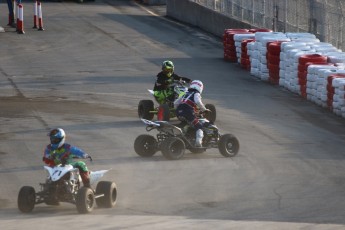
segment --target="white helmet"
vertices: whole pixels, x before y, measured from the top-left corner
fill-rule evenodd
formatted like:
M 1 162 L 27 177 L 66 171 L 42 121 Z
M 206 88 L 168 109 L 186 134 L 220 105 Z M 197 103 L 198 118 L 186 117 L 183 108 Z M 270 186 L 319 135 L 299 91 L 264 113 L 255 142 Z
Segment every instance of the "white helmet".
M 200 94 L 202 93 L 203 89 L 203 83 L 199 80 L 193 80 L 190 84 L 189 88 L 197 90 Z
M 52 149 L 57 149 L 61 147 L 65 142 L 65 138 L 66 136 L 64 130 L 60 128 L 56 128 L 56 129 L 51 130 L 48 135 L 50 138 L 51 145 Z

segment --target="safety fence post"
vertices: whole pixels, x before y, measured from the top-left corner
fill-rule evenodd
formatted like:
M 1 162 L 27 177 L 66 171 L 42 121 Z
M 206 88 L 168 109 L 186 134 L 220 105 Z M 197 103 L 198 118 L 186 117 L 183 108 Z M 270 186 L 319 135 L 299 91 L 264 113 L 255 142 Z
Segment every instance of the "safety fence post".
M 34 24 L 33 28 L 36 28 L 34 29 L 38 28 L 37 25 L 38 19 L 37 15 L 38 17 L 38 8 L 37 10 L 38 7 L 37 0 L 35 0 L 34 7 L 34 16 L 33 21 L 34 19 Z
M 23 6 L 22 4 L 18 4 L 18 10 L 17 25 L 17 31 L 19 34 L 23 34 L 25 33 L 24 30 L 23 12 Z
M 42 9 L 41 3 L 39 0 L 37 1 L 38 11 L 38 20 L 39 26 L 38 30 L 42 31 L 44 30 L 43 26 Z
M 8 26 L 12 26 L 12 27 L 16 28 L 16 32 L 19 34 L 25 34 L 24 29 L 24 8 L 22 2 L 22 0 L 7 0 L 8 8 L 9 12 L 8 21 Z M 33 16 L 34 23 L 33 28 L 35 28 L 39 30 L 39 31 L 43 31 L 44 29 L 43 27 L 42 4 L 40 0 L 34 0 L 34 18 Z

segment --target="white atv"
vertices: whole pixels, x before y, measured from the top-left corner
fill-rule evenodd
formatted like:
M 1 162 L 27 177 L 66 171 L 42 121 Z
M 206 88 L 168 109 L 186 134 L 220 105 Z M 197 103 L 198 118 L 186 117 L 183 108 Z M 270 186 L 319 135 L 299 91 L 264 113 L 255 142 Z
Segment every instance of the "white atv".
M 105 181 L 101 181 L 97 183 L 96 190 L 86 187 L 83 187 L 81 177 L 78 169 L 69 164 L 62 165 L 61 164 L 54 167 L 44 166 L 48 173 L 48 176 L 45 183 L 40 183 L 41 191 L 36 193 L 34 188 L 30 186 L 23 186 L 20 190 L 18 196 L 18 207 L 21 212 L 28 213 L 34 209 L 35 204 L 39 204 L 44 203 L 48 205 L 59 205 L 59 202 L 66 202 L 75 204 L 78 212 L 81 213 L 90 213 L 94 208 L 96 203 L 98 207 L 105 208 L 110 208 L 115 207 L 117 195 L 117 188 L 115 182 Z M 101 170 L 99 171 L 90 172 L 90 184 L 97 182 L 108 170 Z

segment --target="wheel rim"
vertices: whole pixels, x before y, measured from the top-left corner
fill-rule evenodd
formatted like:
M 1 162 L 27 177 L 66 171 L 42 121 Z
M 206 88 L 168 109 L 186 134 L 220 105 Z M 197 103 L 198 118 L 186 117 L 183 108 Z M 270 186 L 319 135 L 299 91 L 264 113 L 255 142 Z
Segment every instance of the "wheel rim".
M 175 155 L 180 155 L 183 148 L 182 147 L 180 143 L 178 142 L 174 142 L 173 144 L 172 142 L 171 148 L 171 152 Z
M 143 146 L 145 150 L 148 150 L 150 145 L 150 143 L 149 142 L 145 142 Z
M 86 202 L 87 208 L 90 209 L 93 207 L 94 203 L 93 194 L 89 194 L 87 197 Z
M 144 140 L 143 147 L 144 151 L 146 152 L 150 151 L 154 149 L 154 140 L 146 140 L 145 142 Z
M 233 156 L 237 154 L 238 150 L 238 145 L 235 140 L 231 140 L 231 139 L 226 143 L 225 148 L 229 155 Z
M 226 148 L 229 153 L 233 153 L 234 151 L 233 147 L 234 149 L 234 147 L 233 143 L 230 141 L 226 144 Z

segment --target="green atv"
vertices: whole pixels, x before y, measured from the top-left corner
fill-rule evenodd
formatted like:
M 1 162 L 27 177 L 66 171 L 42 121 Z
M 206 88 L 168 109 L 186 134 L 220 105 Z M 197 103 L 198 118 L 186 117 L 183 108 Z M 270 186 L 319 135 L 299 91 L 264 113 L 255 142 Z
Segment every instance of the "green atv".
M 138 105 L 138 114 L 139 118 L 142 118 L 148 120 L 153 120 L 154 116 L 157 115 L 157 120 L 162 121 L 170 121 L 170 118 L 176 117 L 174 105 L 173 101 L 182 96 L 188 89 L 188 83 L 181 81 L 175 81 L 172 86 L 174 93 L 174 99 L 171 101 L 167 100 L 163 103 L 159 104 L 155 98 L 155 101 L 160 105 L 155 106 L 153 100 L 141 100 Z M 212 111 L 204 115 L 205 118 L 211 122 L 215 122 L 216 118 L 216 107 L 212 104 L 206 104 L 205 107 Z M 147 89 L 153 97 L 155 91 Z

